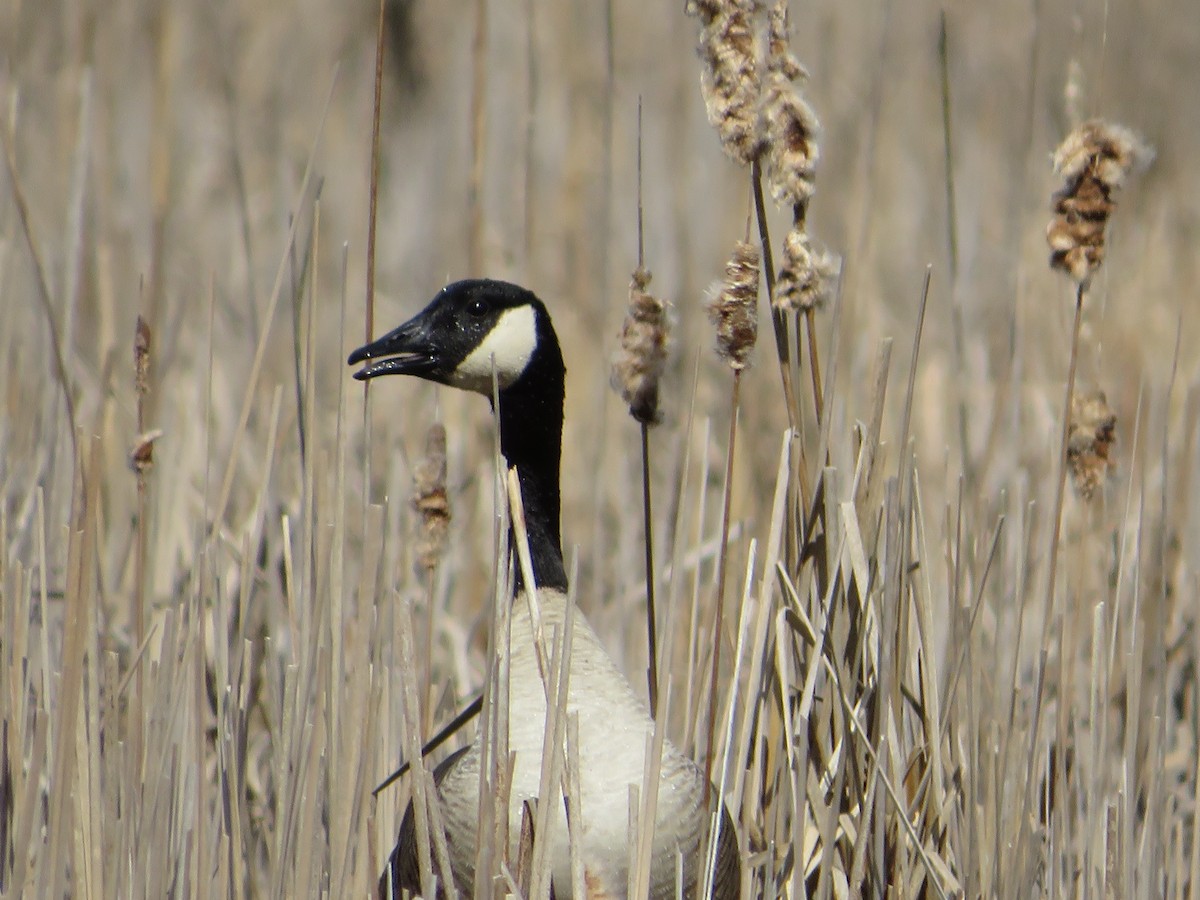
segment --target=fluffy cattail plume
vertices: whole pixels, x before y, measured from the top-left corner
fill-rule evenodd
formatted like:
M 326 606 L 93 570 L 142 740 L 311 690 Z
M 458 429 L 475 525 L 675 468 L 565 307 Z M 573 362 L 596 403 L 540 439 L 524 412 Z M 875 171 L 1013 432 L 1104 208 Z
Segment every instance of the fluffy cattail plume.
M 775 286 L 774 306 L 783 311 L 800 311 L 819 308 L 827 299 L 838 269 L 837 262 L 833 256 L 812 246 L 806 232 L 797 228 L 789 231 L 784 240 L 780 271 Z
M 795 81 L 807 77 L 807 72 L 790 51 L 790 30 L 788 14 L 788 0 L 777 0 L 768 12 L 767 68 L 769 72 L 782 74 L 788 81 Z
M 759 253 L 756 245 L 738 240 L 732 256 L 726 265 L 724 281 L 720 284 L 717 296 L 709 305 L 709 316 L 717 329 L 717 353 L 735 370 L 744 369 L 757 337 L 757 301 L 759 286 Z
M 447 460 L 446 455 L 446 433 L 443 424 L 435 423 L 430 428 L 427 435 L 425 454 L 415 467 L 413 477 L 413 506 L 421 517 L 420 531 L 416 546 L 416 561 L 419 569 L 430 572 L 435 568 L 445 546 L 451 514 L 446 489 Z
M 1082 287 L 1086 287 L 1103 260 L 1105 251 L 1105 229 L 1115 205 L 1115 194 L 1128 174 L 1151 160 L 1153 153 L 1130 129 L 1093 119 L 1076 128 L 1056 150 L 1053 158 L 1054 170 L 1065 178 L 1063 187 L 1053 195 L 1053 217 L 1047 229 L 1047 241 L 1051 249 L 1050 266 L 1066 273 Z
M 646 291 L 652 277 L 650 272 L 640 266 L 632 275 L 629 306 L 620 337 L 620 348 L 613 359 L 611 382 L 629 408 L 632 416 L 642 424 L 655 424 L 660 420 L 659 401 L 659 385 L 666 362 L 669 327 L 666 304 Z
M 807 204 L 815 190 L 815 174 L 820 152 L 816 138 L 819 128 L 819 123 L 813 111 L 793 84 L 778 74 L 772 73 L 769 77 L 764 104 L 764 115 L 767 140 L 766 172 L 773 196 L 778 203 L 795 206 Z
M 796 83 L 808 74 L 790 52 L 787 0 L 777 0 L 768 14 L 768 41 L 766 86 L 764 91 L 763 116 L 766 139 L 766 174 L 775 200 L 782 205 L 801 206 L 807 205 L 815 190 L 815 171 L 819 156 L 817 140 L 819 123 L 814 112 L 802 96 Z
M 687 7 L 688 14 L 698 17 L 703 26 L 698 50 L 702 61 L 702 91 L 710 124 L 716 129 L 725 152 L 736 162 L 749 165 L 762 151 L 763 139 L 760 109 L 761 81 L 753 20 L 756 3 L 752 0 L 691 0 Z
M 1067 457 L 1074 487 L 1083 500 L 1090 501 L 1096 490 L 1103 482 L 1113 464 L 1109 454 L 1115 439 L 1116 418 L 1109 407 L 1104 392 L 1097 391 L 1089 395 L 1075 397 L 1072 405 L 1068 436 Z

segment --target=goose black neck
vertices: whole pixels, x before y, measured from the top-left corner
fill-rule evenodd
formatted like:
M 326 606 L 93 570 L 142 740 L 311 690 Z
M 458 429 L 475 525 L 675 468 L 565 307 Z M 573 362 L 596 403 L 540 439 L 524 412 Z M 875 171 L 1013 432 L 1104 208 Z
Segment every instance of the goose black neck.
M 567 581 L 563 560 L 560 526 L 560 471 L 565 369 L 557 343 L 551 331 L 546 341 L 539 333 L 539 349 L 520 378 L 512 385 L 499 393 L 499 421 L 501 450 L 509 466 L 516 468 L 521 491 L 534 580 L 537 587 L 567 590 Z M 525 587 L 519 560 L 515 566 L 515 588 L 517 593 Z M 510 547 L 516 560 L 515 534 L 510 531 Z

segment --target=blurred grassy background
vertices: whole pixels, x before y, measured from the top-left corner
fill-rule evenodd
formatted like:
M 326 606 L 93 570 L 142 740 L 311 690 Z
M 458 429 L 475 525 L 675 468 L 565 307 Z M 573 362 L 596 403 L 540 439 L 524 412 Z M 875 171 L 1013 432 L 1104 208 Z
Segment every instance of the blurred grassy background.
M 3 500 L 3 693 L 7 893 L 149 893 L 362 894 L 393 836 L 402 797 L 365 798 L 401 753 L 395 688 L 403 674 L 388 640 L 393 589 L 428 611 L 408 557 L 409 479 L 429 422 L 441 416 L 450 434 L 451 548 L 434 588 L 434 720 L 482 681 L 479 619 L 492 573 L 491 423 L 481 402 L 413 383 L 375 385 L 368 418 L 343 360 L 363 335 L 376 8 L 372 4 L 15 0 L 0 7 L 0 97 L 12 168 L 0 181 L 0 494 Z M 897 436 L 922 278 L 932 265 L 932 292 L 916 379 L 913 434 L 929 545 L 947 552 L 925 568 L 935 607 L 949 609 L 956 530 L 981 555 L 999 513 L 1010 515 L 1001 564 L 1011 577 L 991 589 L 973 640 L 996 643 L 1027 685 L 1049 640 L 1016 612 L 1041 591 L 1071 321 L 1070 287 L 1045 265 L 1052 150 L 1078 116 L 1100 115 L 1135 128 L 1158 150 L 1154 165 L 1121 195 L 1107 261 L 1087 301 L 1080 386 L 1104 388 L 1118 417 L 1118 466 L 1097 521 L 1069 502 L 1066 541 L 1096 539 L 1099 557 L 1075 550 L 1072 585 L 1082 622 L 1103 598 L 1140 597 L 1130 647 L 1158 646 L 1143 681 L 1148 714 L 1180 723 L 1107 757 L 1130 809 L 1145 807 L 1144 766 L 1178 753 L 1177 794 L 1145 856 L 1125 842 L 1122 857 L 1161 873 L 1170 853 L 1194 853 L 1196 718 L 1192 648 L 1200 505 L 1193 477 L 1200 362 L 1196 318 L 1200 201 L 1200 21 L 1192 1 L 1089 3 L 793 3 L 794 50 L 811 72 L 806 92 L 824 126 L 811 232 L 845 260 L 837 332 L 824 312 L 822 343 L 838 361 L 832 431 L 835 464 L 853 466 L 852 426 L 868 418 L 879 341 L 896 339 L 883 434 Z M 708 487 L 720 492 L 721 442 L 685 430 L 690 412 L 723 435 L 726 387 L 702 304 L 749 212 L 746 175 L 724 159 L 699 99 L 695 25 L 676 4 L 487 0 L 478 198 L 471 200 L 474 3 L 389 0 L 378 221 L 376 332 L 407 318 L 447 280 L 485 274 L 526 283 L 549 303 L 568 358 L 563 537 L 580 551 L 580 603 L 638 686 L 643 666 L 637 430 L 608 386 L 608 368 L 636 255 L 636 116 L 643 100 L 646 262 L 677 318 L 663 425 L 655 433 L 659 529 L 667 535 L 683 448 L 708 455 Z M 761 341 L 745 394 L 733 506 L 743 536 L 765 537 L 784 416 L 769 340 Z M 159 430 L 143 523 L 126 457 L 138 434 L 131 340 L 140 313 L 154 335 L 146 426 Z M 957 260 L 951 261 L 938 39 L 940 12 L 946 15 Z M 139 578 L 144 582 L 156 682 L 126 681 L 139 658 L 133 611 Z M 74 450 L 37 268 L 62 349 L 80 445 Z M 144 747 L 148 766 L 101 746 L 103 709 L 111 709 L 124 746 Z M 83 693 L 79 723 L 61 711 L 70 683 Z M 1017 897 L 1038 880 L 976 882 Z M 131 725 L 125 703 L 145 690 L 147 718 Z M 304 724 L 311 684 L 327 685 L 314 719 Z M 266 695 L 261 704 L 221 701 L 224 689 Z M 1178 876 L 1128 882 L 1151 897 Z M 134 553 L 140 523 L 149 538 L 144 565 Z M 374 529 L 363 499 L 386 505 Z M 294 695 L 297 672 L 318 679 Z

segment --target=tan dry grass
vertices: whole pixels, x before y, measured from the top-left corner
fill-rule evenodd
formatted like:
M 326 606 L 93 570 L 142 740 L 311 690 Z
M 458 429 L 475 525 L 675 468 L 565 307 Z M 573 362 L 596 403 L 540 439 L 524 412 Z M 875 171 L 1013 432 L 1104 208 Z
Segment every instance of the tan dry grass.
M 792 9 L 795 41 L 825 132 L 810 227 L 847 260 L 840 295 L 818 318 L 827 413 L 789 443 L 777 373 L 761 345 L 742 390 L 717 741 L 721 788 L 740 821 L 748 894 L 1032 895 L 1186 896 L 1200 880 L 1197 790 L 1197 381 L 1194 248 L 1200 112 L 1185 101 L 1200 77 L 1194 10 L 1180 1 L 1084 6 L 1078 33 L 1061 10 L 966 3 L 947 17 L 959 265 L 949 280 L 935 4 L 854 3 Z M 380 873 L 408 790 L 369 794 L 406 747 L 400 626 L 411 603 L 414 637 L 432 623 L 432 719 L 441 721 L 484 681 L 495 527 L 490 424 L 480 403 L 413 384 L 377 385 L 367 416 L 341 364 L 362 316 L 375 6 L 51 1 L 0 10 L 0 111 L 27 211 L 22 218 L 11 178 L 0 178 L 0 875 L 5 896 L 365 896 Z M 478 217 L 468 215 L 472 41 L 463 10 L 434 3 L 413 7 L 423 88 L 389 74 L 383 143 L 377 325 L 385 328 L 463 270 L 473 239 L 489 273 L 525 280 L 551 303 L 570 365 L 564 508 L 568 543 L 580 545 L 579 602 L 636 685 L 645 666 L 636 432 L 604 385 L 632 259 L 634 108 L 644 95 L 646 253 L 678 316 L 655 458 L 666 731 L 697 752 L 703 747 L 728 389 L 699 302 L 749 211 L 744 176 L 726 163 L 703 115 L 692 32 L 677 4 L 613 6 L 613 72 L 605 66 L 603 5 L 491 0 Z M 1084 110 L 1136 126 L 1159 150 L 1157 165 L 1126 191 L 1081 324 L 1080 384 L 1103 388 L 1121 424 L 1114 475 L 1089 505 L 1066 497 L 1056 605 L 1043 607 L 1071 299 L 1043 263 L 1050 152 L 1069 127 L 1061 90 L 1074 61 Z M 436 416 L 449 432 L 450 548 L 430 586 L 416 576 L 410 464 Z M 154 338 L 146 427 L 159 429 L 143 519 L 127 454 L 139 435 L 132 348 L 136 315 L 146 314 Z M 788 482 L 800 477 L 800 448 L 823 524 L 803 559 Z M 43 270 L 79 433 L 72 435 L 39 291 Z M 912 344 L 926 262 L 935 267 L 920 352 L 889 352 Z M 136 641 L 137 584 L 145 585 L 146 644 Z M 962 317 L 963 352 L 954 350 L 951 302 Z M 600 139 L 612 115 L 611 173 Z M 341 63 L 326 124 L 321 104 Z M 769 212 L 777 237 L 791 217 Z

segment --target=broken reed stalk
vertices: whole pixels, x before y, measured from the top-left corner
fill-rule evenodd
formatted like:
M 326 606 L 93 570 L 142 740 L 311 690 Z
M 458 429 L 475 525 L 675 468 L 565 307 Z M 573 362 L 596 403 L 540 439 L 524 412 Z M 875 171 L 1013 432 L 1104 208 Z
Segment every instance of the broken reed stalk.
M 637 266 L 631 278 L 629 306 L 620 337 L 620 348 L 613 358 L 611 382 L 629 408 L 631 416 L 639 423 L 641 438 L 645 576 L 647 597 L 648 689 L 649 707 L 652 718 L 657 718 L 658 698 L 657 637 L 651 491 L 650 428 L 660 420 L 659 385 L 665 367 L 669 328 L 666 304 L 646 291 L 652 277 L 644 265 L 644 213 L 642 189 L 642 105 L 639 96 L 637 131 Z
M 727 362 L 733 373 L 731 392 L 729 434 L 725 465 L 722 518 L 717 564 L 713 638 L 714 645 L 710 675 L 706 730 L 704 808 L 708 806 L 711 790 L 714 736 L 716 727 L 717 703 L 730 523 L 733 469 L 740 398 L 741 377 L 757 337 L 757 306 L 760 273 L 758 253 L 754 245 L 746 241 L 738 241 L 726 267 L 725 279 L 717 296 L 709 306 L 710 317 L 716 327 L 718 355 Z

